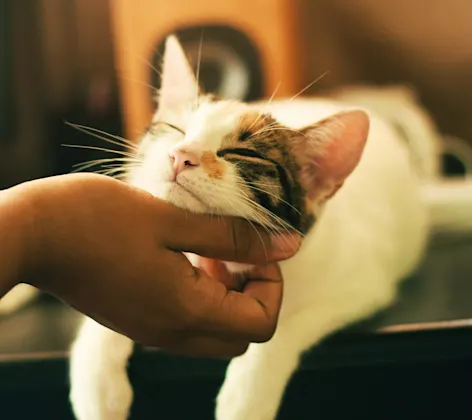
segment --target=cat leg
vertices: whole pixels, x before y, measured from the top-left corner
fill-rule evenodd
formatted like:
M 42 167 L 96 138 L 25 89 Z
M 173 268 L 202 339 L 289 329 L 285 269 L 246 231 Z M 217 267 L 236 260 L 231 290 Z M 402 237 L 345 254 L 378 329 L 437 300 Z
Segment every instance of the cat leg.
M 251 344 L 247 352 L 243 355 L 232 360 L 228 367 L 225 380 L 216 400 L 216 420 L 275 420 L 287 384 L 298 365 L 302 354 L 330 334 L 353 322 L 366 317 L 389 304 L 393 300 L 394 294 L 391 290 L 386 290 L 377 296 L 368 295 L 368 299 L 349 293 L 324 302 L 317 299 L 311 302 L 310 306 L 286 319 L 281 319 L 277 331 L 272 340 L 262 344 Z
M 29 303 L 35 298 L 39 295 L 39 291 L 35 287 L 25 284 L 20 284 L 16 286 L 9 292 L 0 300 L 0 315 L 7 315 L 12 313 L 20 309 L 25 306 Z
M 286 332 L 281 330 L 278 337 L 274 337 L 272 341 L 262 344 L 251 344 L 245 354 L 233 359 L 228 366 L 225 380 L 216 400 L 216 420 L 271 420 L 275 418 L 285 388 L 291 376 L 298 365 L 301 352 L 292 345 L 284 345 L 283 340 Z M 290 340 L 289 336 L 285 339 Z
M 73 410 L 77 420 L 124 420 L 128 418 L 133 398 L 133 391 L 127 375 L 127 364 L 133 350 L 133 343 L 130 339 L 99 324 L 90 318 L 86 318 L 77 338 L 74 343 L 71 351 L 70 366 L 70 378 L 71 384 L 70 399 Z

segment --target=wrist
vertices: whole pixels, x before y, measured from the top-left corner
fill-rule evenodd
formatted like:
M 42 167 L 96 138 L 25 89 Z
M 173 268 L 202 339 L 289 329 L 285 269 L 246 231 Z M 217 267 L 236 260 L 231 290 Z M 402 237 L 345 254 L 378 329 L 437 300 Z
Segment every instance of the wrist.
M 34 213 L 32 204 L 28 198 L 28 194 L 23 193 L 21 186 L 17 186 L 6 190 L 0 191 L 0 298 L 12 288 L 21 282 L 30 282 L 33 251 L 33 236 L 32 232 Z

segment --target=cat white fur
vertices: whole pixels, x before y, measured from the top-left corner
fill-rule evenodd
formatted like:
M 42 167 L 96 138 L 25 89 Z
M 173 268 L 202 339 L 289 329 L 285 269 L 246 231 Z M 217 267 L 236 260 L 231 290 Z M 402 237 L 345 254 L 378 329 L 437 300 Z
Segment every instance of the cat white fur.
M 21 284 L 16 286 L 9 292 L 0 301 L 0 316 L 7 315 L 13 313 L 22 308 L 28 304 L 34 301 L 39 295 L 39 291 L 32 286 L 25 284 Z
M 360 163 L 339 191 L 327 203 L 313 230 L 308 233 L 298 254 L 280 265 L 285 281 L 284 299 L 277 331 L 269 343 L 251 344 L 247 352 L 231 361 L 216 401 L 216 419 L 221 420 L 271 420 L 275 418 L 286 387 L 304 352 L 337 330 L 369 316 L 394 302 L 398 283 L 415 269 L 422 257 L 430 230 L 435 222 L 428 217 L 434 215 L 441 226 L 448 226 L 458 206 L 463 215 L 472 214 L 472 189 L 469 184 L 461 185 L 455 197 L 447 197 L 444 187 L 438 183 L 436 132 L 410 140 L 421 142 L 415 147 L 409 145 L 388 123 L 371 113 L 368 140 Z M 128 416 L 133 394 L 125 368 L 133 348 L 132 341 L 86 318 L 71 353 L 71 402 L 78 420 L 125 420 Z M 191 129 L 186 135 L 195 139 L 194 147 L 213 147 L 235 124 L 234 113 L 238 109 L 225 108 L 217 103 L 208 105 L 196 115 L 184 109 L 166 115 L 171 123 L 182 122 Z M 169 185 L 162 183 L 162 172 L 169 169 L 169 152 L 179 139 L 179 133 L 170 133 L 157 142 L 148 136 L 142 142 L 143 164 L 131 176 L 130 182 L 160 197 L 167 198 Z M 283 124 L 295 129 L 309 125 L 349 107 L 329 100 L 300 99 L 289 101 L 282 100 L 252 105 L 260 110 L 267 110 Z M 172 37 L 167 43 L 166 60 L 183 89 L 194 90 L 194 81 L 188 81 L 188 69 L 182 69 L 183 54 Z M 174 203 L 194 211 L 205 211 L 201 204 L 187 195 L 174 196 Z M 472 229 L 471 216 L 455 224 L 458 231 Z M 221 210 L 233 215 L 235 210 L 221 201 Z M 416 113 L 411 125 L 420 124 L 420 119 Z M 420 125 L 421 130 L 429 130 L 429 123 Z M 408 102 L 409 110 L 416 105 Z M 175 102 L 169 109 L 175 110 Z

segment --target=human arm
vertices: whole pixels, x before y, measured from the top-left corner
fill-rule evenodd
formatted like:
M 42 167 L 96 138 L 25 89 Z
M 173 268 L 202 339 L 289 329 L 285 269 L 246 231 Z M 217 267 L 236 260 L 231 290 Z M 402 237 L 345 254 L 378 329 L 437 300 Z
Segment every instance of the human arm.
M 261 229 L 256 232 L 250 224 L 238 219 L 190 214 L 153 197 L 145 192 L 110 178 L 83 174 L 48 178 L 23 184 L 0 193 L 0 237 L 2 245 L 0 279 L 0 293 L 4 293 L 20 281 L 27 282 L 56 296 L 85 314 L 141 343 L 167 348 L 172 351 L 203 355 L 229 355 L 242 352 L 250 341 L 266 341 L 274 332 L 282 295 L 282 280 L 277 265 L 266 263 L 289 258 L 298 248 L 298 239 L 294 239 L 290 250 L 290 238 L 285 238 L 277 253 L 268 234 Z M 225 286 L 202 271 L 192 267 L 182 252 L 200 253 L 209 258 L 259 264 L 259 272 L 251 273 L 243 293 L 228 291 Z

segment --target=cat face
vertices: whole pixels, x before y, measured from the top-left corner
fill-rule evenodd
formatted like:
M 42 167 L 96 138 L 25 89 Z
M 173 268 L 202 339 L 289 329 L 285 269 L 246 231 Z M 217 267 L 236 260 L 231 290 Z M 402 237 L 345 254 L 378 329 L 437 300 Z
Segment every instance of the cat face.
M 239 216 L 254 221 L 274 230 L 295 230 L 305 234 L 314 223 L 317 211 L 335 193 L 359 162 L 367 137 L 369 122 L 365 112 L 356 110 L 342 113 L 309 126 L 295 129 L 282 125 L 268 113 L 262 112 L 257 105 L 221 100 L 200 93 L 194 75 L 178 42 L 173 36 L 166 41 L 158 109 L 141 143 L 139 151 L 142 163 L 130 176 L 133 183 L 178 206 L 192 211 Z

